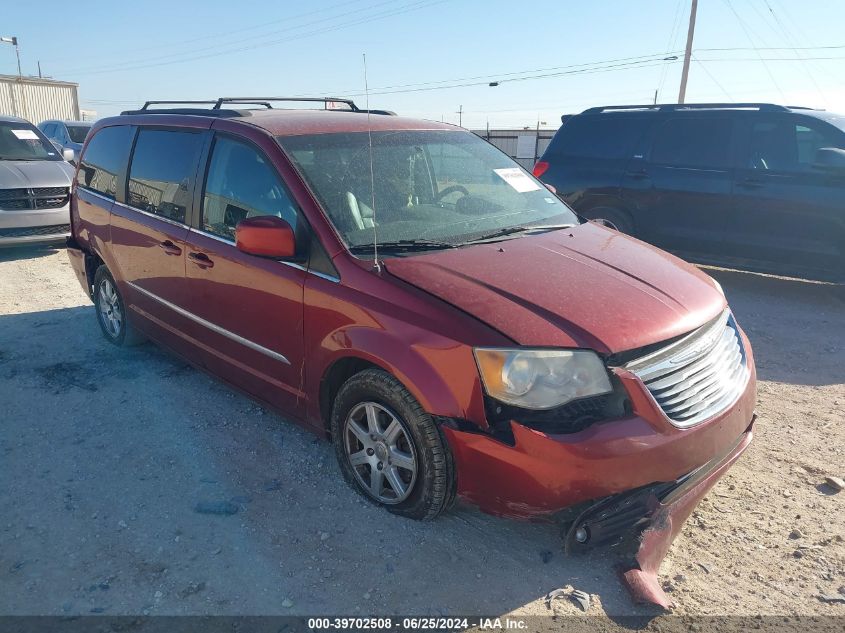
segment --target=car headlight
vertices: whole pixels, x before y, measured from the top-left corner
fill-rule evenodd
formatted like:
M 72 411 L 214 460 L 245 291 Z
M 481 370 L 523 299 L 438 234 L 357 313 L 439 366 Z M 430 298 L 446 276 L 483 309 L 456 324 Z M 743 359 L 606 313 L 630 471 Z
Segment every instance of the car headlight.
M 478 348 L 474 350 L 479 371 L 486 393 L 492 398 L 517 407 L 536 410 L 555 408 L 575 399 L 612 392 L 612 388 L 606 368 L 596 353 L 586 350 L 533 350 Z

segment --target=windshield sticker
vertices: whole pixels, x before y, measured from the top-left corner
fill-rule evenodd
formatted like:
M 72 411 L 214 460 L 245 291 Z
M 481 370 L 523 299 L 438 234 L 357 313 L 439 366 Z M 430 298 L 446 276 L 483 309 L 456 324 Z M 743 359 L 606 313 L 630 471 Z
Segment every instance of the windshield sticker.
M 494 169 L 493 171 L 506 182 L 515 190 L 520 193 L 539 190 L 540 186 L 535 182 L 524 172 L 519 168 L 510 168 Z
M 38 140 L 38 136 L 36 135 L 34 131 L 27 129 L 12 129 L 11 131 L 18 139 L 23 140 Z
M 544 200 L 546 203 L 551 204 L 555 204 L 556 200 L 553 198 L 549 197 L 545 197 Z

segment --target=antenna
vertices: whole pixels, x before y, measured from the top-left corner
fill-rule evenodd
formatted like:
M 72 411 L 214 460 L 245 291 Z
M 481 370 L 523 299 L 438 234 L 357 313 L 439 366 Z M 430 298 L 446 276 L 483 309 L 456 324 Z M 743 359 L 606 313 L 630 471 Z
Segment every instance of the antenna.
M 363 53 L 363 64 L 365 91 L 368 140 L 369 164 L 370 170 L 371 192 L 371 201 L 373 213 L 373 237 L 374 269 L 376 273 L 381 273 L 381 267 L 378 259 L 376 209 L 374 183 L 373 147 L 372 142 L 370 112 L 368 89 L 367 72 L 366 53 Z

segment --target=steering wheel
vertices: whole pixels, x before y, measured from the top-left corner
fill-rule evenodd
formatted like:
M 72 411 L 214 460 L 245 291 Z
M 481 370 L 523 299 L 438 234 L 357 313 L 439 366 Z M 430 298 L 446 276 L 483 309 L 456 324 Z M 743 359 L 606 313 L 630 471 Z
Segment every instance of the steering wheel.
M 447 196 L 457 191 L 461 193 L 465 196 L 469 196 L 470 194 L 468 190 L 464 186 L 460 185 L 454 185 L 447 187 L 438 193 L 436 198 L 438 202 Z

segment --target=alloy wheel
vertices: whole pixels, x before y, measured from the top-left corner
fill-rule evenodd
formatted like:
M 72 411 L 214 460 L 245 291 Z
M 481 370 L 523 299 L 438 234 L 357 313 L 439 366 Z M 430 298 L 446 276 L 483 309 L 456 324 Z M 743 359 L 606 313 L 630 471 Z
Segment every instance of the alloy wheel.
M 98 307 L 104 327 L 108 334 L 113 338 L 117 338 L 120 334 L 123 323 L 123 317 L 119 301 L 117 292 L 110 279 L 103 279 L 99 286 L 98 299 Z
M 397 504 L 403 501 L 411 494 L 417 476 L 417 461 L 412 437 L 406 427 L 394 413 L 378 403 L 364 402 L 353 407 L 346 419 L 343 433 L 346 456 L 359 483 L 370 496 L 383 504 Z

